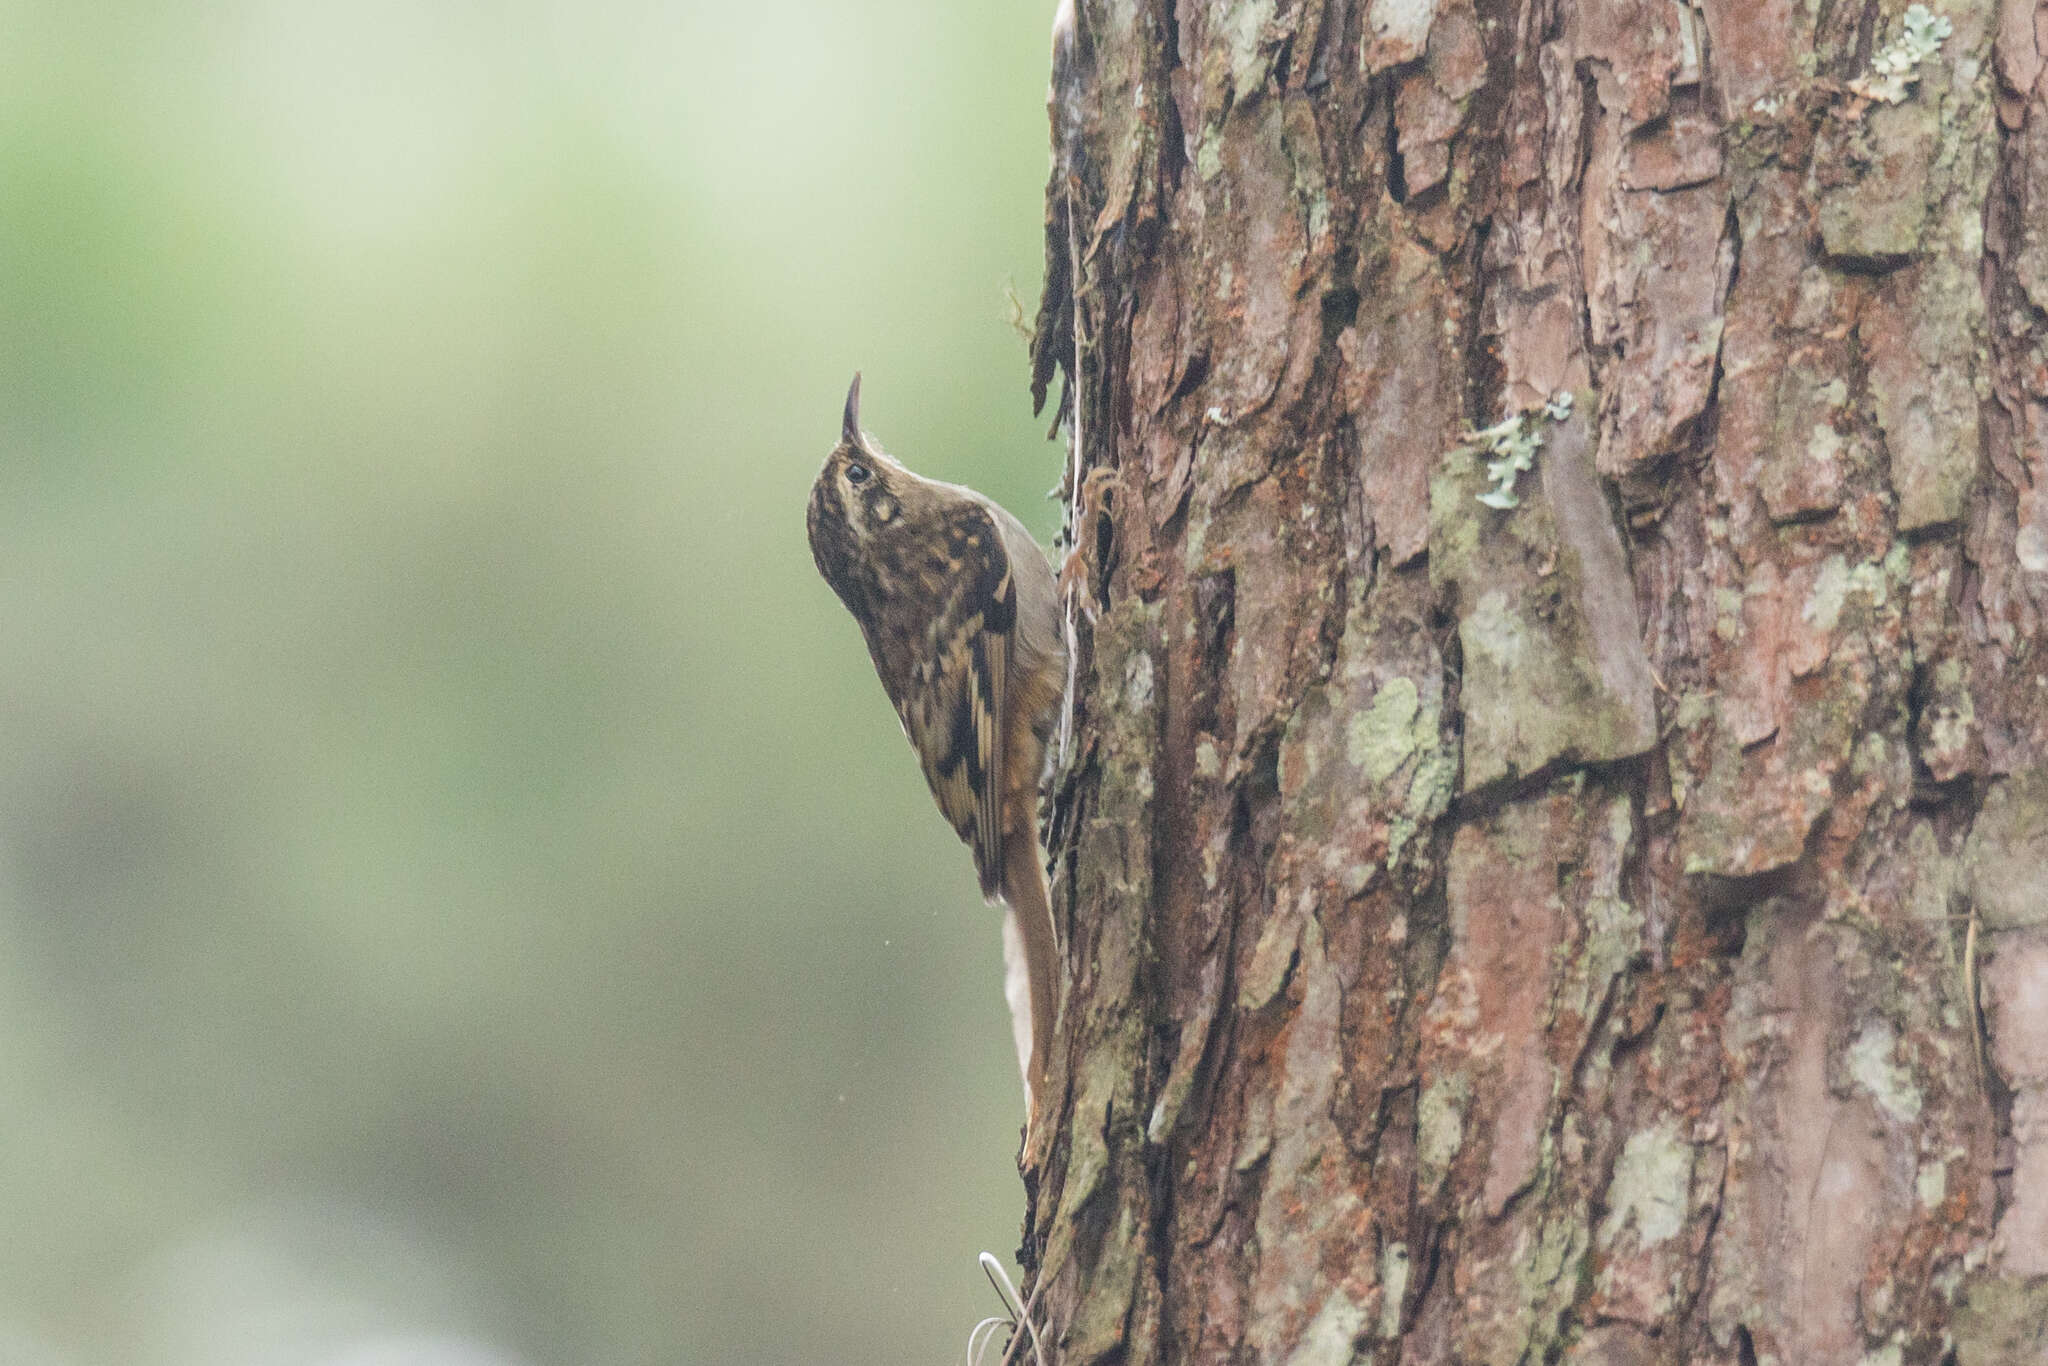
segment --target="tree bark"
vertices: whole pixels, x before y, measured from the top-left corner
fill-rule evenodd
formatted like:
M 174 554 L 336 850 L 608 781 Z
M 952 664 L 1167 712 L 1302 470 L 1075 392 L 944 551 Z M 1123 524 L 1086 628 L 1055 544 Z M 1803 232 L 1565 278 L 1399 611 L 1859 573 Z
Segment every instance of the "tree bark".
M 1026 1156 L 1026 1264 L 1059 1362 L 1910 1363 L 2031 1361 L 2048 1326 L 2048 289 L 2048 2 L 1948 5 L 1946 36 L 1901 5 L 1663 0 L 1082 0 L 1055 31 L 1046 290 L 1034 342 L 1035 386 L 1072 425 L 1070 601 L 1079 645 L 1072 740 L 1054 778 L 1049 841 L 1071 982 L 1050 1085 L 1051 1140 Z M 1500 464 L 1519 438 L 1534 467 Z

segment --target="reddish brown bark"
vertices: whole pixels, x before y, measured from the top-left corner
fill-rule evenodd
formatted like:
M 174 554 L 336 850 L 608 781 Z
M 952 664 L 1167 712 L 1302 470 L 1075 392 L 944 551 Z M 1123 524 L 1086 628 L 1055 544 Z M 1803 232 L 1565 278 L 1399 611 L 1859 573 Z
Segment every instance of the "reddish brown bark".
M 1080 661 L 1075 745 L 1057 774 L 1051 844 L 1073 978 L 1053 1084 L 1057 1137 L 1031 1169 L 1026 1255 L 1061 1362 L 1912 1363 L 1997 1361 L 2047 1309 L 2048 1154 L 2048 172 L 2048 4 L 1941 8 L 1953 29 L 1914 63 L 1897 102 L 1874 97 L 1873 62 L 1908 30 L 1904 6 L 1357 0 L 1086 0 L 1055 57 L 1047 290 L 1033 360 L 1074 421 Z M 1517 415 L 1539 449 L 1502 509 L 1471 433 Z

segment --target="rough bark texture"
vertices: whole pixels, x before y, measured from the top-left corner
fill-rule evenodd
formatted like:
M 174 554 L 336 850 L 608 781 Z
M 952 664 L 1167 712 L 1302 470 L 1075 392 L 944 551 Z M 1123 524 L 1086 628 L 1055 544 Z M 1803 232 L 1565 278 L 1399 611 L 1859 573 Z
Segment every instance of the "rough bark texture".
M 1073 591 L 1081 647 L 1074 741 L 1056 776 L 1050 845 L 1073 982 L 1052 1084 L 1053 1140 L 1029 1156 L 1026 1255 L 1061 1362 L 1217 1362 L 1987 1363 L 2038 1359 L 2048 1288 L 2048 3 L 1939 6 L 1954 28 L 1890 101 L 1872 96 L 1872 61 L 1905 31 L 1904 5 L 1800 0 L 1084 0 L 1055 46 L 1047 288 L 1033 358 L 1075 426 Z M 1503 510 L 1468 433 L 1520 413 L 1542 447 Z

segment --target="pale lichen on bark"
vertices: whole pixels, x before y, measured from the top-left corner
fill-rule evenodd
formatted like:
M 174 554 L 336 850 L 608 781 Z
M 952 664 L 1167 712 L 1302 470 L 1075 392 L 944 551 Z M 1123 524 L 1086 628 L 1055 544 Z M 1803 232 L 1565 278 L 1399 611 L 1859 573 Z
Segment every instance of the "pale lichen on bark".
M 1472 503 L 1483 480 L 1473 453 L 1455 453 L 1443 461 L 1431 490 L 1430 568 L 1433 582 L 1454 595 L 1463 657 L 1464 787 L 1467 791 L 1510 778 L 1530 776 L 1559 761 L 1610 762 L 1644 754 L 1657 740 L 1652 684 L 1632 593 L 1627 591 L 1625 554 L 1610 511 L 1593 480 L 1583 418 L 1572 417 L 1549 428 L 1539 471 L 1540 500 L 1505 513 Z

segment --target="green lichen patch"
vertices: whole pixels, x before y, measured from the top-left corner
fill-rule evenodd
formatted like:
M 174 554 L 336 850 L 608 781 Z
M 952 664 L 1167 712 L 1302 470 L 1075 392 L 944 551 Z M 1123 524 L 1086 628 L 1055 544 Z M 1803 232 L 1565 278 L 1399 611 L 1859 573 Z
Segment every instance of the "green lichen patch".
M 1819 225 L 1826 255 L 1839 263 L 1861 268 L 1894 269 L 1921 251 L 1930 208 L 1930 173 L 1941 134 L 1941 112 L 1933 101 L 1881 106 L 1863 120 L 1833 123 L 1816 156 L 1816 175 L 1826 172 L 1835 183 L 1816 183 Z
M 1947 1162 L 1939 1158 L 1933 1158 L 1922 1163 L 1917 1170 L 1915 1186 L 1918 1200 L 1923 1209 L 1933 1210 L 1939 1208 L 1947 1195 Z
M 1816 360 L 1788 364 L 1778 380 L 1772 407 L 1772 435 L 1759 452 L 1758 486 L 1772 520 L 1783 522 L 1833 511 L 1841 505 L 1852 477 L 1864 460 L 1846 432 L 1851 431 L 1850 398 L 1847 385 L 1831 366 Z
M 1630 1135 L 1617 1161 L 1607 1196 L 1608 1213 L 1598 1232 L 1598 1245 L 1605 1250 L 1613 1247 L 1626 1229 L 1633 1228 L 1638 1247 L 1648 1249 L 1670 1240 L 1682 1230 L 1688 1208 L 1694 1151 L 1672 1123 L 1668 1121 Z
M 1126 1205 L 1104 1242 L 1088 1282 L 1089 1292 L 1080 1297 L 1076 1315 L 1063 1341 L 1062 1361 L 1093 1363 L 1110 1356 L 1123 1346 L 1139 1273 L 1146 1260 L 1144 1239 L 1130 1207 Z
M 1953 915 L 1960 884 L 1959 861 L 1945 853 L 1931 823 L 1923 818 L 1914 822 L 1908 830 L 1905 843 L 1905 866 L 1912 870 L 1912 882 L 1904 904 L 1911 917 L 1932 925 L 1945 925 Z M 1946 946 L 1951 938 L 1944 933 L 1935 943 Z
M 1453 1328 L 1453 1359 L 1489 1366 L 1515 1366 L 1547 1360 L 1565 1316 L 1577 1294 L 1589 1241 L 1583 1210 L 1563 1208 L 1524 1226 L 1506 1265 L 1486 1266 L 1462 1308 L 1465 1318 Z
M 1422 1188 L 1426 1191 L 1439 1187 L 1462 1146 L 1464 1114 L 1471 1097 L 1470 1080 L 1463 1072 L 1452 1072 L 1433 1079 L 1424 1089 L 1418 1101 L 1416 1150 Z
M 1273 50 L 1272 26 L 1277 12 L 1277 0 L 1246 0 L 1224 12 L 1218 32 L 1231 86 L 1241 101 L 1263 86 L 1271 69 Z
M 1381 870 L 1391 875 L 1412 863 L 1417 841 L 1444 812 L 1454 795 L 1458 756 L 1443 735 L 1442 666 L 1426 624 L 1427 585 L 1417 574 L 1382 585 L 1369 604 L 1361 592 L 1351 602 L 1330 680 L 1309 689 L 1285 726 L 1278 756 L 1279 783 L 1288 832 L 1319 848 L 1332 879 L 1348 896 L 1363 891 Z
M 1095 635 L 1094 694 L 1114 703 L 1102 709 L 1107 742 L 1103 747 L 1103 784 L 1096 803 L 1099 813 L 1133 831 L 1148 810 L 1152 795 L 1159 720 L 1154 658 L 1161 617 L 1158 607 L 1129 598 L 1098 622 Z
M 1915 1121 L 1921 1113 L 1923 1098 L 1911 1071 L 1896 1059 L 1896 1034 L 1890 1022 L 1879 1020 L 1867 1025 L 1850 1046 L 1846 1060 L 1850 1077 L 1894 1118 L 1907 1123 Z
M 1902 102 L 1916 81 L 1921 64 L 1935 56 L 1954 30 L 1949 18 L 1934 13 L 1921 3 L 1908 6 L 1903 16 L 1901 31 L 1872 57 L 1868 74 L 1849 81 L 1850 91 L 1866 98 L 1891 104 Z
M 1445 458 L 1431 483 L 1429 548 L 1431 581 L 1455 589 L 1465 667 L 1461 699 L 1465 717 L 1463 790 L 1470 791 L 1563 761 L 1606 762 L 1642 753 L 1656 742 L 1653 690 L 1621 543 L 1592 467 L 1585 417 L 1578 415 L 1549 425 L 1539 496 L 1505 517 L 1475 503 L 1489 479 L 1478 452 L 1463 447 Z
M 1332 1289 L 1286 1361 L 1286 1366 L 1350 1366 L 1355 1359 L 1354 1345 L 1364 1334 L 1370 1319 L 1366 1307 L 1355 1302 L 1340 1289 Z
M 1540 591 L 1514 597 L 1498 588 L 1482 592 L 1459 623 L 1465 662 L 1466 763 L 1465 790 L 1532 773 L 1563 757 L 1602 761 L 1641 752 L 1651 742 L 1640 717 L 1620 700 L 1604 692 L 1590 660 L 1556 629 L 1557 601 L 1545 602 Z
M 1604 891 L 1588 896 L 1581 921 L 1585 938 L 1580 954 L 1580 969 L 1588 989 L 1582 1013 L 1589 1016 L 1605 996 L 1611 984 L 1641 949 L 1645 919 L 1628 900 Z M 1627 848 L 1626 834 L 1612 847 L 1618 851 Z M 1615 804 L 1627 812 L 1628 800 L 1620 797 Z
M 1057 1274 L 1071 1255 L 1078 1214 L 1103 1189 L 1111 1166 L 1109 1148 L 1103 1129 L 1109 1102 L 1117 1087 L 1120 1060 L 1106 1051 L 1090 1054 L 1078 1086 L 1079 1094 L 1075 1103 L 1070 1148 L 1058 1212 L 1050 1225 L 1051 1235 L 1041 1262 L 1045 1275 Z
M 1512 414 L 1490 427 L 1464 433 L 1462 450 L 1483 457 L 1490 488 L 1475 495 L 1476 502 L 1499 511 L 1517 508 L 1521 501 L 1514 489 L 1519 475 L 1534 468 L 1536 456 L 1544 443 L 1546 422 L 1560 422 L 1570 417 L 1574 400 L 1570 392 L 1559 392 L 1541 410 Z
M 1371 782 L 1381 783 L 1391 776 L 1419 747 L 1436 740 L 1433 724 L 1426 735 L 1417 732 L 1416 724 L 1422 713 L 1420 695 L 1413 681 L 1405 677 L 1392 679 L 1377 692 L 1367 708 L 1351 717 L 1347 729 L 1347 757 Z
M 1992 783 L 1962 853 L 1962 862 L 1968 893 L 1986 928 L 1996 930 L 2048 924 L 2048 767 L 2038 767 Z
M 2048 1342 L 2048 1277 L 2028 1279 L 1983 1278 L 1967 1284 L 1963 1303 L 1954 1316 L 1951 1328 L 1958 1366 L 2008 1366 L 2039 1361 L 2042 1344 Z
M 1390 1242 L 1382 1249 L 1379 1267 L 1382 1296 L 1377 1335 L 1384 1340 L 1399 1337 L 1403 1305 L 1411 1272 L 1411 1255 L 1406 1243 Z
M 1822 635 L 1833 634 L 1841 623 L 1844 608 L 1853 602 L 1870 609 L 1882 608 L 1888 603 L 1895 566 L 1888 561 L 1865 561 L 1851 567 L 1842 555 L 1834 555 L 1822 562 L 1815 574 L 1813 585 L 1800 607 L 1801 620 Z
M 1968 361 L 1960 358 L 1955 366 L 1927 366 L 1924 387 L 1906 392 L 1888 385 L 1876 392 L 1875 404 L 1891 460 L 1892 480 L 1898 503 L 1898 523 L 1901 531 L 1915 531 L 1956 522 L 1963 516 L 1979 467 L 1977 410 Z
M 1919 756 L 1937 782 L 1949 782 L 1971 769 L 1978 755 L 1981 736 L 1973 691 L 1967 684 L 1965 664 L 1960 658 L 1952 657 L 1941 660 L 1930 672 L 1930 682 L 1914 736 Z

